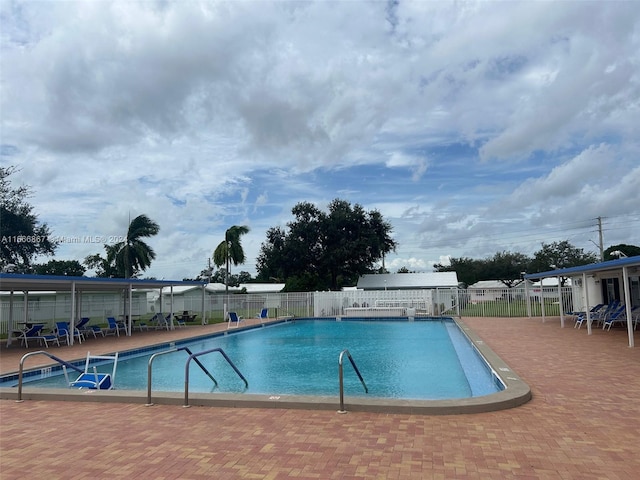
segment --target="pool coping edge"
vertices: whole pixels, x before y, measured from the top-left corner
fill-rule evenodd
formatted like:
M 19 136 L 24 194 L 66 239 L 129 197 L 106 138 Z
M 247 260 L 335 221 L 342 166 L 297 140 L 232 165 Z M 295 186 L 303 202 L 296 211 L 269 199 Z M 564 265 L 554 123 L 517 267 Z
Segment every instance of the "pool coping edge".
M 530 387 L 472 330 L 459 318 L 453 318 L 478 352 L 483 356 L 495 374 L 505 386 L 504 390 L 488 395 L 459 399 L 435 400 L 387 399 L 350 396 L 345 397 L 345 411 L 405 414 L 438 415 L 473 414 L 514 408 L 528 402 L 532 397 Z M 221 394 L 193 393 L 188 394 L 188 407 L 212 407 L 328 410 L 339 410 L 339 401 L 337 397 L 327 396 L 266 395 L 250 394 Z M 23 386 L 22 400 L 61 401 L 117 403 L 129 403 L 145 405 L 185 405 L 185 393 L 175 392 L 159 392 L 153 395 L 150 404 L 145 391 L 98 391 L 94 390 L 40 389 Z M 16 387 L 0 387 L 0 399 L 11 400 L 18 400 L 18 393 Z

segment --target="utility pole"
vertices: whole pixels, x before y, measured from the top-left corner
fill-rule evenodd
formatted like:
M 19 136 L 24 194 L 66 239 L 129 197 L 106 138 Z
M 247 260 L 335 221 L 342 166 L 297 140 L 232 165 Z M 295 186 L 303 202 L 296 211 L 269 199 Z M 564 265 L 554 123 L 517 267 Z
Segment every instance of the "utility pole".
M 604 250 L 603 235 L 602 222 L 602 218 L 603 217 L 599 216 L 597 217 L 598 225 L 599 239 L 600 261 L 604 261 Z

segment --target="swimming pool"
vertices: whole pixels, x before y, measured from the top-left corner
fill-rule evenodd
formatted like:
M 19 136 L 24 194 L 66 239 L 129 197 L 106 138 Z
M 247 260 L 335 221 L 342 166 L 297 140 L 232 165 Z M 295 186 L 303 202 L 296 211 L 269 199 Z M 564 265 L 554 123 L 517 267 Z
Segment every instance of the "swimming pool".
M 344 390 L 350 401 L 371 407 L 400 402 L 404 405 L 437 401 L 451 402 L 458 399 L 467 405 L 478 405 L 477 398 L 499 396 L 505 389 L 505 382 L 493 367 L 489 366 L 481 349 L 473 345 L 452 319 L 420 321 L 336 320 L 301 319 L 261 328 L 234 331 L 171 346 L 187 346 L 194 352 L 221 347 L 249 381 L 248 389 L 219 355 L 210 355 L 199 358 L 217 379 L 217 387 L 191 361 L 189 392 L 197 392 L 209 398 L 215 397 L 228 401 L 233 397 L 233 403 L 266 398 L 284 406 L 293 401 L 316 403 L 326 397 L 336 398 L 339 392 L 337 361 L 341 350 L 348 349 L 362 374 L 369 390 L 367 395 L 353 370 L 345 363 Z M 153 366 L 153 382 L 154 402 L 159 392 L 184 392 L 186 352 L 176 352 L 156 357 Z M 153 351 L 121 353 L 115 384 L 119 392 L 146 390 L 148 358 L 152 353 L 167 350 L 167 344 Z M 30 387 L 65 387 L 64 379 L 52 377 L 24 384 Z

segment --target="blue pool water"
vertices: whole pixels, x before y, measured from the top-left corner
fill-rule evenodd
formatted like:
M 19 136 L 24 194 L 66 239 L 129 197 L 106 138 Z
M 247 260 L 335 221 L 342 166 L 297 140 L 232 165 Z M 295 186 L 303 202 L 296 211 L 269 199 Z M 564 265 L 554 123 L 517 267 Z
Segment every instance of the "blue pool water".
M 345 394 L 356 396 L 411 399 L 452 399 L 485 395 L 502 390 L 502 385 L 452 320 L 409 321 L 362 321 L 298 320 L 275 325 L 182 343 L 176 346 L 187 346 L 193 353 L 221 347 L 249 382 L 248 388 L 217 351 L 198 358 L 217 380 L 217 388 L 192 359 L 189 371 L 189 392 L 215 392 L 278 395 L 339 395 L 338 358 L 343 349 L 349 350 L 369 389 L 368 396 L 346 357 L 343 362 Z M 180 351 L 156 357 L 153 363 L 152 391 L 184 391 L 186 352 Z M 118 363 L 115 385 L 118 389 L 146 390 L 148 360 L 153 351 L 121 359 Z M 28 384 L 31 386 L 65 387 L 64 377 L 54 376 Z

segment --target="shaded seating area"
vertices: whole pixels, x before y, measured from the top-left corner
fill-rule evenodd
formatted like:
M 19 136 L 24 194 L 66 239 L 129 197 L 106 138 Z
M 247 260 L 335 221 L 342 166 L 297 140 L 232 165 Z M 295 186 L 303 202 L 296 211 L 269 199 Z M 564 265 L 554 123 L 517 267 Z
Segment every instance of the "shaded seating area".
M 28 325 L 33 320 L 51 325 L 58 320 L 80 319 L 72 322 L 85 339 L 91 335 L 97 337 L 106 333 L 119 335 L 121 328 L 126 335 L 133 333 L 124 327 L 103 329 L 105 315 L 121 314 L 126 319 L 147 314 L 146 303 L 147 292 L 151 290 L 159 290 L 161 297 L 163 288 L 181 287 L 200 288 L 204 297 L 206 281 L 163 280 L 130 278 L 126 279 L 60 275 L 40 275 L 8 273 L 0 272 L 0 286 L 8 301 L 8 315 L 3 314 L 0 324 L 7 335 L 7 346 L 25 335 L 21 326 Z M 30 301 L 28 296 L 43 293 L 52 299 L 44 302 L 45 306 L 35 311 L 30 311 L 38 303 Z M 123 294 L 131 299 L 122 306 L 121 301 Z M 145 329 L 144 322 L 140 322 L 140 329 Z M 77 338 L 74 330 L 71 343 Z M 95 325 L 89 325 L 91 319 L 95 319 Z M 132 322 L 132 330 L 138 326 Z M 42 336 L 29 334 L 29 337 Z M 188 321 L 196 317 L 191 315 Z M 45 341 L 38 338 L 39 343 Z M 133 310 L 140 311 L 138 315 Z
M 72 387 L 105 390 L 111 390 L 114 386 L 117 366 L 118 352 L 113 355 L 91 355 L 89 351 L 87 353 L 84 372 L 74 381 L 69 384 Z M 113 363 L 110 373 L 99 372 L 97 367 L 101 367 L 104 371 L 105 362 Z
M 619 302 L 615 301 L 610 304 L 599 304 L 590 309 L 589 316 L 591 323 L 600 327 L 610 315 L 620 306 Z M 573 312 L 576 317 L 574 327 L 579 329 L 587 318 L 587 312 Z

